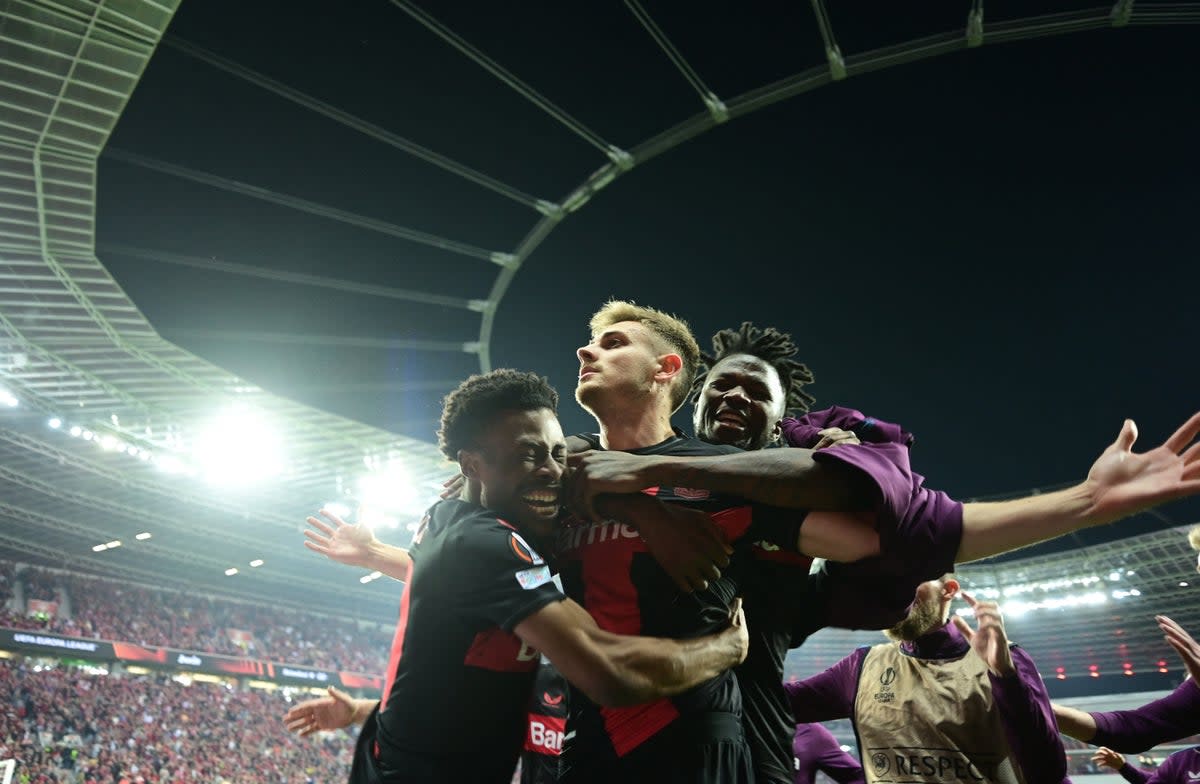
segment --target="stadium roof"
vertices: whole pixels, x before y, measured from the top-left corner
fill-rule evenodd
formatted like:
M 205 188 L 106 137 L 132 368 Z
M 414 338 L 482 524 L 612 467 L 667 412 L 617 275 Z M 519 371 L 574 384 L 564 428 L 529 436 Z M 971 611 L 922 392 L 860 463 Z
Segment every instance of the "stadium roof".
M 96 162 L 179 4 L 144 0 L 0 0 L 0 449 L 0 551 L 7 556 L 236 595 L 254 595 L 328 611 L 391 614 L 396 594 L 383 582 L 362 584 L 299 547 L 303 516 L 327 501 L 362 502 L 364 475 L 392 494 L 386 510 L 404 524 L 435 493 L 448 468 L 433 445 L 348 420 L 270 393 L 183 350 L 158 334 L 95 255 Z M 822 2 L 813 4 L 826 55 L 825 63 L 725 98 L 714 95 L 637 0 L 627 0 L 628 9 L 694 93 L 694 112 L 622 149 L 604 140 L 410 2 L 394 4 L 595 149 L 599 163 L 574 175 L 576 184 L 558 197 L 533 196 L 367 124 L 182 40 L 168 42 L 183 52 L 381 140 L 528 210 L 529 229 L 513 247 L 485 248 L 411 228 L 383 223 L 133 153 L 114 153 L 117 159 L 478 260 L 490 294 L 478 299 L 411 290 L 387 295 L 455 309 L 480 320 L 473 340 L 452 333 L 433 341 L 394 340 L 389 346 L 467 354 L 489 367 L 492 320 L 521 264 L 556 227 L 620 175 L 721 124 L 846 77 L 975 46 L 1114 26 L 1172 24 L 1200 20 L 1200 3 L 1140 4 L 1129 2 L 1044 16 L 984 22 L 982 2 L 974 2 L 961 28 L 867 51 L 842 53 Z M 272 334 L 256 336 L 291 348 L 316 337 Z M 455 380 L 413 379 L 402 383 L 444 392 Z M 151 253 L 171 263 L 195 264 L 195 259 Z M 1150 573 L 1151 548 L 1136 571 Z M 249 275 L 251 269 L 225 265 L 224 272 Z M 275 280 L 294 284 L 300 276 L 276 274 Z M 350 344 L 330 339 L 333 351 Z
M 375 469 L 391 479 L 403 475 L 422 489 L 404 510 L 415 515 L 450 471 L 434 445 L 385 432 L 272 395 L 162 339 L 108 273 L 94 251 L 96 159 L 173 14 L 177 3 L 134 0 L 49 3 L 6 0 L 0 6 L 0 250 L 0 384 L 8 404 L 0 406 L 0 547 L 13 558 L 66 563 L 77 568 L 242 595 L 256 594 L 322 609 L 394 605 L 394 593 L 357 583 L 300 547 L 303 518 L 325 502 L 343 500 L 353 481 Z M 224 573 L 232 566 L 241 569 L 236 586 Z M 94 552 L 92 547 L 116 541 L 123 545 Z M 225 484 L 204 482 L 216 470 Z

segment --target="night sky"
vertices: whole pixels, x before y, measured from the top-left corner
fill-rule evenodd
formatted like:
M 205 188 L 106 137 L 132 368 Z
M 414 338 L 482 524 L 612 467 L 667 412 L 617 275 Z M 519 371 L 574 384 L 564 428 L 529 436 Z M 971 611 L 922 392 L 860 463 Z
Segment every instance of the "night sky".
M 960 497 L 1019 492 L 1077 480 L 1129 415 L 1141 426 L 1141 447 L 1157 443 L 1200 406 L 1196 298 L 1200 274 L 1200 51 L 1197 27 L 1129 27 L 985 46 L 850 78 L 731 121 L 629 171 L 560 225 L 516 274 L 494 325 L 492 364 L 545 372 L 564 396 L 560 417 L 568 433 L 593 427 L 570 397 L 588 316 L 608 297 L 619 297 L 670 310 L 689 320 L 705 347 L 713 331 L 749 320 L 791 331 L 816 379 L 817 406 L 844 404 L 903 424 L 918 435 L 912 462 L 934 485 Z M 466 298 L 486 298 L 498 266 L 147 170 L 106 155 L 100 160 L 98 255 L 164 337 L 274 392 L 400 433 L 432 440 L 443 389 L 405 392 L 389 384 L 461 379 L 479 368 L 475 355 L 380 348 L 281 344 L 247 338 L 265 333 L 352 338 L 476 341 L 480 318 L 473 312 L 162 264 L 108 249 L 121 246 Z M 607 159 L 385 0 L 351 2 L 184 0 L 168 32 L 540 198 L 558 201 Z M 108 146 L 491 250 L 512 251 L 539 214 L 188 56 L 168 42 L 159 47 Z M 439 19 L 607 141 L 626 149 L 704 109 L 696 95 L 622 3 L 430 4 Z M 808 3 L 647 3 L 643 5 L 710 88 L 724 100 L 823 62 L 821 38 Z M 969 4 L 850 6 L 834 1 L 828 11 L 845 55 L 963 27 Z M 1107 534 L 1196 522 L 1200 506 L 1187 501 Z M 1007 3 L 1006 17 L 1041 12 L 1041 4 Z

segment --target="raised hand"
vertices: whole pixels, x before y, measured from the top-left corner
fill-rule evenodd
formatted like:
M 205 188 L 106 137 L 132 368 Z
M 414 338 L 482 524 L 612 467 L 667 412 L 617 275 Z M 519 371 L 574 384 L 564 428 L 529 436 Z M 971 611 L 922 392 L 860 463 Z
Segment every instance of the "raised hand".
M 1117 438 L 1101 455 L 1090 469 L 1086 483 L 1091 499 L 1091 513 L 1099 524 L 1110 522 L 1162 503 L 1200 493 L 1200 443 L 1193 443 L 1200 432 L 1200 413 L 1196 413 L 1161 445 L 1144 453 L 1136 454 L 1131 450 L 1138 434 L 1133 420 L 1126 420 Z
M 1200 644 L 1177 623 L 1168 617 L 1160 615 L 1154 618 L 1164 634 L 1166 642 L 1178 652 L 1195 685 L 1200 689 Z
M 860 444 L 861 440 L 854 432 L 835 427 L 831 427 L 818 431 L 818 435 L 822 438 L 813 446 L 814 450 L 818 450 L 834 446 L 853 444 Z
M 371 529 L 362 524 L 352 525 L 347 523 L 334 513 L 326 509 L 320 509 L 319 514 L 327 519 L 325 521 L 313 516 L 306 518 L 306 522 L 316 530 L 306 529 L 304 545 L 309 549 L 340 563 L 366 568 L 370 567 L 369 559 L 378 542 Z
M 961 595 L 973 610 L 978 623 L 978 629 L 972 630 L 969 624 L 960 616 L 955 615 L 953 621 L 977 655 L 983 659 L 992 673 L 1003 678 L 1016 672 L 999 608 L 995 602 L 987 601 L 978 602 L 964 591 Z
M 651 554 L 683 592 L 706 589 L 709 581 L 719 579 L 722 568 L 728 565 L 731 550 L 722 533 L 707 513 L 678 504 L 655 502 L 656 508 L 653 513 L 639 514 L 633 519 Z
M 459 472 L 443 483 L 443 490 L 439 493 L 439 497 L 444 500 L 457 499 L 461 498 L 463 489 L 466 483 L 466 477 Z
M 356 703 L 350 695 L 330 685 L 328 689 L 328 696 L 307 700 L 292 707 L 284 717 L 287 730 L 305 737 L 317 731 L 335 730 L 349 726 L 356 719 Z
M 1101 745 L 1093 755 L 1091 759 L 1092 762 L 1103 767 L 1107 767 L 1115 771 L 1119 771 L 1126 763 L 1125 757 L 1122 754 Z

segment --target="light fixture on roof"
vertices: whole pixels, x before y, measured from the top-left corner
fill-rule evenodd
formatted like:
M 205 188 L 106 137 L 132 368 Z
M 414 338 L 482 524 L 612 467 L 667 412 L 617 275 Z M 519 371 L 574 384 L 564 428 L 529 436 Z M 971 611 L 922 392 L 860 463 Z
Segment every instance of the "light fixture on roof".
M 192 456 L 199 471 L 206 479 L 217 484 L 232 485 L 253 483 L 276 476 L 283 471 L 282 449 L 278 436 L 262 417 L 242 405 L 226 411 L 206 425 L 192 445 Z
M 370 528 L 397 528 L 401 518 L 411 518 L 420 516 L 424 509 L 418 498 L 417 487 L 405 466 L 398 461 L 392 460 L 384 464 L 375 466 L 375 470 L 360 479 L 358 483 L 358 497 L 360 502 L 358 522 Z
M 235 567 L 230 567 L 223 572 L 227 576 L 233 576 L 238 574 L 239 570 Z
M 256 568 L 261 566 L 266 562 L 262 559 L 256 559 L 249 562 L 249 565 Z
M 102 552 L 108 549 L 108 546 L 105 544 L 98 544 L 92 547 L 92 552 Z
M 334 501 L 323 504 L 322 508 L 332 514 L 344 520 L 350 516 L 351 510 L 349 506 L 340 502 Z
M 122 542 L 119 540 L 113 540 L 105 544 L 108 549 L 113 549 L 118 548 L 122 546 Z
M 152 534 L 148 532 L 141 532 L 136 535 L 135 539 L 139 541 L 144 541 L 152 538 Z
M 19 401 L 7 388 L 0 386 L 0 406 L 9 407 L 15 407 L 19 405 Z
M 378 579 L 382 576 L 382 573 L 378 571 L 374 571 L 370 573 L 359 578 L 360 583 L 366 584 Z
M 71 427 L 68 432 L 73 437 L 77 438 L 82 436 L 83 430 L 80 426 L 76 425 Z
M 51 417 L 47 422 L 48 427 L 52 429 L 60 429 L 63 423 L 60 417 Z

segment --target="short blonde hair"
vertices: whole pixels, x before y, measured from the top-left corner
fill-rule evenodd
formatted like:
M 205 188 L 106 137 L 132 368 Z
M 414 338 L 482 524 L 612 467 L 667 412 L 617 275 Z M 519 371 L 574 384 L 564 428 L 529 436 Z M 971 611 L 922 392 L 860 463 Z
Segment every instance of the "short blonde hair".
M 674 382 L 671 398 L 672 413 L 680 408 L 687 399 L 698 370 L 700 355 L 699 345 L 686 322 L 676 316 L 654 308 L 638 305 L 629 301 L 611 300 L 606 303 L 590 318 L 589 326 L 592 336 L 619 322 L 634 321 L 644 325 L 657 335 L 669 348 L 682 358 L 682 368 Z
M 1187 536 L 1190 546 L 1195 550 L 1200 551 L 1200 524 L 1190 529 Z

